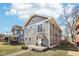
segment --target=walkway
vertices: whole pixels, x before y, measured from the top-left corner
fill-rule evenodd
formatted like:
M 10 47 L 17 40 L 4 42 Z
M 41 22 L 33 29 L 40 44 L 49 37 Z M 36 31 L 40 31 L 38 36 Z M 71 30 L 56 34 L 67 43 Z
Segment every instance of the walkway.
M 28 50 L 22 50 L 24 51 L 19 51 L 19 52 L 6 55 L 7 56 L 15 56 L 26 53 Z
M 79 56 L 79 52 L 75 51 L 68 51 L 68 55 L 73 56 Z

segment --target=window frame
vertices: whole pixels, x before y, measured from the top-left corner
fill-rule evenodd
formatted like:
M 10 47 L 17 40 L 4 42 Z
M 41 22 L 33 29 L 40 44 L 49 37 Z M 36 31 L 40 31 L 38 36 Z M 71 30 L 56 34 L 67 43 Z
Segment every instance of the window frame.
M 37 32 L 43 32 L 43 24 L 38 24 L 37 27 Z

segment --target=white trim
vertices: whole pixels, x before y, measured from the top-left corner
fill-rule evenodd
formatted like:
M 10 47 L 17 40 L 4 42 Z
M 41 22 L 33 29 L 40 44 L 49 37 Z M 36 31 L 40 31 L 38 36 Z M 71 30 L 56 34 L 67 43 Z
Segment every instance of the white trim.
M 50 22 L 48 22 L 48 40 L 49 42 L 48 43 L 50 48 Z
M 43 14 L 34 13 L 29 17 L 38 16 L 39 16 L 47 18 L 51 17 L 52 16 L 48 16 Z
M 56 44 L 53 45 L 48 48 L 52 48 L 58 45 Z

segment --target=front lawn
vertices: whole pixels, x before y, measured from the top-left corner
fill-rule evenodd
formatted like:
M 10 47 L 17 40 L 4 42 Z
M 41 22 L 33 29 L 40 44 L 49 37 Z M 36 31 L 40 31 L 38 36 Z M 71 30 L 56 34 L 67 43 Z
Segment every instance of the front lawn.
M 15 45 L 17 46 L 9 45 L 0 45 L 0 56 L 1 56 L 13 53 L 20 51 L 21 51 L 21 45 Z
M 69 50 L 68 44 L 63 45 L 65 44 L 61 45 L 57 47 L 53 48 L 43 52 L 29 51 L 26 52 L 19 55 L 17 56 L 68 56 L 68 51 L 70 51 L 70 48 Z M 21 50 L 22 45 L 14 45 L 16 46 L 12 45 L 2 45 L 1 43 L 0 48 L 0 56 L 6 55 L 9 54 L 16 53 L 22 50 L 22 48 Z
M 29 51 L 23 54 L 18 55 L 21 56 L 67 56 L 68 55 L 67 51 L 61 50 L 52 51 L 54 50 L 47 50 L 49 51 L 41 52 Z
M 42 52 L 29 51 L 25 52 L 27 53 L 21 54 L 18 56 L 67 56 L 68 54 L 69 49 L 68 51 L 68 45 L 61 45 L 61 46 L 53 48 L 49 50 Z

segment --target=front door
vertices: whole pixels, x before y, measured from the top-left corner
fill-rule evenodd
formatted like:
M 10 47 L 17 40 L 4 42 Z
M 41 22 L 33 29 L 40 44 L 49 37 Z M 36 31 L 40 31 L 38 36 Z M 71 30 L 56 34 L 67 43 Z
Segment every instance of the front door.
M 37 46 L 41 46 L 42 40 L 41 38 L 37 36 L 37 40 L 36 44 Z
M 38 41 L 38 46 L 41 46 L 42 40 L 41 42 L 41 38 L 39 38 Z

